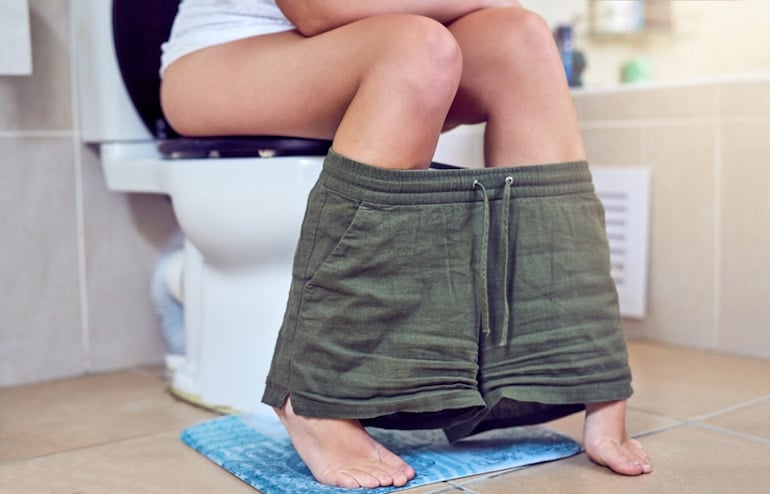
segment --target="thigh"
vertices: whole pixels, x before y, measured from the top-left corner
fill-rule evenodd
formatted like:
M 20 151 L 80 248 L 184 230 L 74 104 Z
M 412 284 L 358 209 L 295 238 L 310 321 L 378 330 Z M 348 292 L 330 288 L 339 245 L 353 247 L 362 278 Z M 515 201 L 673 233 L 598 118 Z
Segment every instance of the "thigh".
M 348 73 L 341 76 L 335 67 L 344 59 L 357 57 L 349 50 L 341 50 L 333 43 L 335 36 L 308 40 L 295 32 L 291 31 L 248 38 L 207 48 L 183 57 L 172 64 L 164 74 L 161 95 L 164 111 L 170 123 L 181 133 L 191 135 L 286 134 L 330 139 L 343 111 L 355 88 L 355 75 Z M 340 32 L 340 38 L 348 33 Z
M 488 122 L 485 153 L 488 165 L 513 165 L 581 160 L 585 157 L 579 125 L 567 84 L 561 60 L 549 27 L 537 14 L 522 8 L 493 8 L 474 12 L 452 23 L 449 28 L 461 49 L 463 60 L 463 71 L 458 91 L 447 120 L 448 126 L 464 123 Z
M 463 72 L 456 97 L 447 118 L 447 127 L 461 124 L 485 122 L 489 117 L 493 106 L 501 104 L 499 91 L 504 87 L 509 95 L 519 92 L 518 88 L 525 82 L 524 77 L 515 77 L 511 70 L 512 65 L 529 65 L 529 60 L 522 59 L 517 52 L 521 47 L 516 46 L 527 38 L 525 26 L 532 14 L 520 7 L 483 9 L 469 14 L 447 26 L 460 47 L 463 58 Z
M 358 90 L 363 77 L 382 57 L 387 46 L 409 34 L 409 25 L 397 16 L 382 16 L 358 21 L 317 36 L 305 37 L 294 31 L 253 37 L 207 48 L 183 57 L 170 66 L 164 75 L 161 94 L 164 110 L 171 124 L 181 133 L 191 135 L 280 134 L 329 139 L 333 137 L 348 106 Z

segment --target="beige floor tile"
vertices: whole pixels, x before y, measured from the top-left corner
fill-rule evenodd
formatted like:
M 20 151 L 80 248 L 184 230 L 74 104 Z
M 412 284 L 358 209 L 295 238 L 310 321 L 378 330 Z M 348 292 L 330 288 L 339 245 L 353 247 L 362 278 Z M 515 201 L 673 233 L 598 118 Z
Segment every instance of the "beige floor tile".
M 125 371 L 0 390 L 0 462 L 13 461 L 166 431 L 179 431 L 186 426 L 208 419 L 214 415 L 173 399 L 166 391 L 166 382 L 144 371 Z
M 677 348 L 645 342 L 631 342 L 629 346 L 630 360 L 634 376 L 635 393 L 629 401 L 630 407 L 676 418 L 689 419 L 705 415 L 770 395 L 770 361 L 748 359 Z
M 627 429 L 629 434 L 633 436 L 638 436 L 656 430 L 681 424 L 681 422 L 665 417 L 663 417 L 645 412 L 629 409 L 627 412 Z M 582 436 L 584 417 L 584 413 L 577 413 L 542 425 L 568 436 L 582 444 Z M 479 475 L 458 482 L 464 485 L 471 479 L 483 479 L 489 477 L 489 475 Z M 498 474 L 492 475 L 495 477 L 508 474 L 503 472 Z M 641 438 L 642 445 L 646 443 L 646 438 Z
M 461 490 L 448 484 L 444 483 L 438 483 L 411 489 L 407 489 L 399 492 L 405 494 L 438 494 L 455 493 L 462 492 Z
M 0 465 L 0 492 L 11 494 L 34 493 L 117 493 L 138 494 L 150 493 L 177 494 L 210 494 L 219 492 L 253 494 L 254 490 L 185 446 L 178 438 L 178 433 L 168 432 L 159 435 L 130 440 L 19 462 Z
M 618 493 L 630 494 L 641 493 L 661 494 L 708 493 L 719 494 L 737 492 L 745 494 L 765 494 L 770 483 L 770 445 L 755 442 L 692 426 L 684 426 L 648 436 L 645 440 L 645 445 L 653 460 L 655 470 L 652 474 L 639 477 L 622 477 L 592 463 L 583 455 L 564 460 L 513 472 L 493 478 L 459 484 L 464 488 L 480 494 L 498 494 L 516 492 L 535 492 L 539 494 Z
M 770 441 L 770 397 L 768 399 L 760 403 L 743 408 L 706 420 L 705 423 L 741 433 L 759 437 Z

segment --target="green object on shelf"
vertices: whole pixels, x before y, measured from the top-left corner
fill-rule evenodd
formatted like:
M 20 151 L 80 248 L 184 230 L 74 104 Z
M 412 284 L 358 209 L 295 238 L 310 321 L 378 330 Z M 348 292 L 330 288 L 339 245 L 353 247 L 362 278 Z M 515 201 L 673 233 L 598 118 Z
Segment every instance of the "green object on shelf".
M 621 69 L 621 81 L 624 83 L 630 83 L 647 82 L 653 80 L 653 69 L 651 61 L 644 58 L 640 58 L 624 63 Z

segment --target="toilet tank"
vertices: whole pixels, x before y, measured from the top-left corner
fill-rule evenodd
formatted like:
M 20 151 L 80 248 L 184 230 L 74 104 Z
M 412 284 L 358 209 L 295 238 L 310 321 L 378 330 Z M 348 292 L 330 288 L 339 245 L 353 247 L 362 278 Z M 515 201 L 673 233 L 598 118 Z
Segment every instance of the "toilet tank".
M 71 44 L 74 48 L 76 97 L 79 114 L 79 127 L 82 141 L 90 143 L 125 141 L 151 140 L 152 136 L 143 124 L 129 97 L 121 78 L 114 47 L 112 32 L 112 2 L 105 0 L 77 0 L 70 3 L 71 36 L 73 37 Z

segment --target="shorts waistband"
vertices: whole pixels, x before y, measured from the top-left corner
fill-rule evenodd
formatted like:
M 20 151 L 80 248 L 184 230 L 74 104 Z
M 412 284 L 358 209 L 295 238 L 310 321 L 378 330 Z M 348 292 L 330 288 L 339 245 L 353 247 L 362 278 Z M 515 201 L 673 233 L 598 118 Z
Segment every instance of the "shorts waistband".
M 473 202 L 481 200 L 477 190 L 479 182 L 486 188 L 489 201 L 502 197 L 504 185 L 508 182 L 512 197 L 540 197 L 576 194 L 594 191 L 591 174 L 587 162 L 581 161 L 516 167 L 431 169 L 425 170 L 393 170 L 375 167 L 348 158 L 331 150 L 325 160 L 319 182 L 330 189 L 349 197 L 377 203 L 394 204 L 424 204 L 448 202 Z

